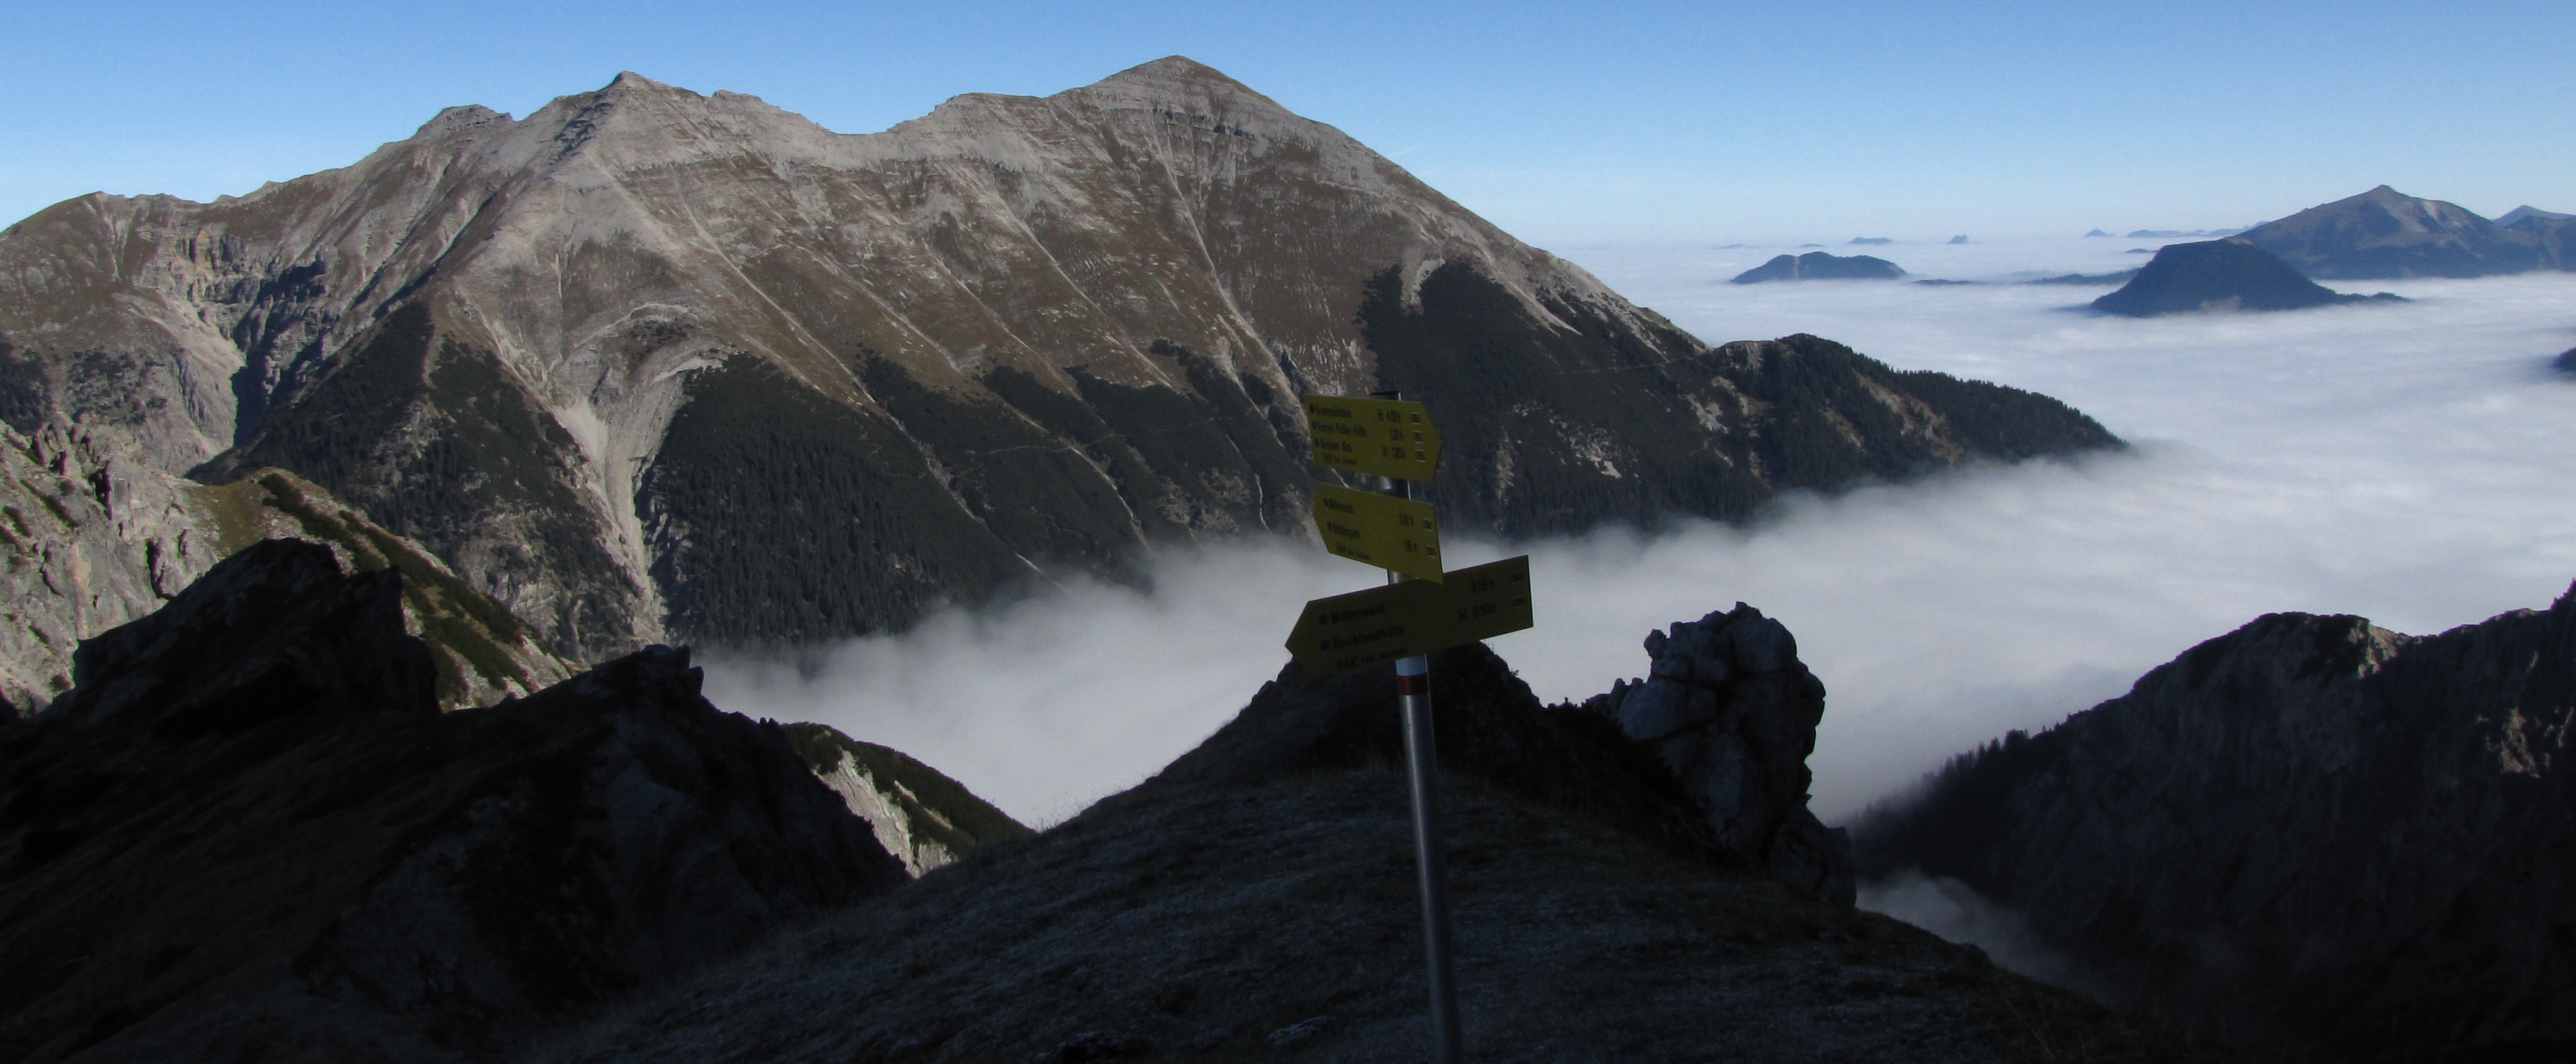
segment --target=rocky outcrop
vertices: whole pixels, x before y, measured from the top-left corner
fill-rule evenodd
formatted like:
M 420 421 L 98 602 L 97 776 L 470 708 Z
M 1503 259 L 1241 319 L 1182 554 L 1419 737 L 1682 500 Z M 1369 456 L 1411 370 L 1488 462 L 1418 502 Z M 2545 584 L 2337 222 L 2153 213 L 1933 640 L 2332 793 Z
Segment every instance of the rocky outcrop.
M 629 74 L 520 118 L 456 107 L 357 163 L 206 204 L 97 195 L 58 204 L 0 233 L 0 418 L 26 427 L 55 414 L 129 438 L 160 468 L 223 484 L 265 467 L 289 469 L 436 555 L 570 659 L 593 660 L 663 638 L 797 643 L 905 627 L 944 601 L 978 602 L 1060 574 L 1135 579 L 1148 544 L 1306 527 L 1303 395 L 1397 388 L 1428 395 L 1443 420 L 1451 525 L 1522 536 L 1682 514 L 1738 520 L 1782 489 L 1833 490 L 1860 475 L 1846 462 L 1755 459 L 1785 418 L 1849 419 L 1849 411 L 1768 405 L 1732 361 L 1564 261 L 1513 239 L 1359 143 L 1199 64 L 1172 56 L 1045 99 L 971 94 L 881 133 L 839 135 L 747 95 L 695 93 Z M 1939 460 L 1891 462 L 1903 473 L 1990 457 L 1971 442 L 1986 424 L 2030 413 L 2029 396 L 1968 386 L 1958 404 L 1884 395 L 1844 367 L 1819 377 L 1912 430 L 1859 448 L 1927 446 Z
M 1737 862 L 1823 900 L 1849 906 L 1855 894 L 1850 842 L 1841 829 L 1826 829 L 1806 806 L 1812 774 L 1806 765 L 1825 706 L 1825 687 L 1797 658 L 1795 639 L 1779 622 L 1740 602 L 1735 608 L 1650 633 L 1644 645 L 1653 663 L 1646 680 L 1618 682 L 1611 691 L 1587 701 L 1583 708 L 1614 720 L 1623 733 L 1654 751 L 1680 782 L 1718 849 Z
M 330 550 L 311 542 L 265 541 L 225 558 L 155 613 L 84 642 L 75 660 L 75 687 L 38 718 L 0 727 L 0 957 L 0 1057 L 16 1061 L 289 1060 L 490 1061 L 588 1008 L 726 958 L 796 921 L 903 883 L 901 867 L 800 763 L 778 727 L 722 713 L 705 703 L 685 651 L 653 647 L 499 707 L 440 713 L 432 652 L 405 630 L 403 568 L 346 574 Z
M 2576 588 L 2545 611 L 2518 611 L 2430 637 L 2400 635 L 2351 616 L 2268 615 L 2144 675 L 2130 692 L 2037 735 L 2015 734 L 1952 762 L 1909 804 L 1869 815 L 1854 830 L 1863 873 L 1875 876 L 1910 868 L 1959 881 L 2027 916 L 2030 927 L 2108 992 L 2323 1060 L 2562 1059 L 2576 1050 L 2576 893 L 2576 729 Z
M 2473 277 L 2524 272 L 2547 265 L 2532 240 L 2503 230 L 2497 224 L 2452 203 L 2410 197 L 2383 184 L 2361 194 L 2318 206 L 2248 229 L 2237 237 L 2276 255 L 2310 278 L 2351 280 L 2414 277 Z
M 126 436 L 54 418 L 27 436 L 0 424 L 0 546 L 10 557 L 0 582 L 8 591 L 0 615 L 0 716 L 40 711 L 71 684 L 71 655 L 78 642 L 146 615 L 229 554 L 266 538 L 295 538 L 323 544 L 347 570 L 400 569 L 405 573 L 403 608 L 405 629 L 427 642 L 436 665 L 438 702 L 451 709 L 530 694 L 571 674 L 575 667 L 547 650 L 530 630 L 417 544 L 392 534 L 309 482 L 282 470 L 264 469 L 219 488 L 196 484 L 155 468 Z
M 951 863 L 982 845 L 1028 837 L 1032 831 L 944 774 L 898 750 L 854 739 L 829 726 L 809 722 L 785 725 L 790 741 L 812 772 L 843 799 L 850 811 L 868 822 L 880 844 L 901 861 L 913 877 Z
M 2355 302 L 2400 301 L 2388 292 L 2369 297 L 2337 293 L 2313 282 L 2278 257 L 2241 238 L 2166 245 L 2120 289 L 2093 300 L 2092 308 L 2107 313 L 2135 317 L 2182 313 L 2238 310 L 2259 311 L 2288 310 Z
M 1835 279 L 1890 279 L 1905 276 L 1905 271 L 1891 262 L 1871 256 L 1835 256 L 1823 251 L 1794 256 L 1785 254 L 1776 256 L 1761 266 L 1743 272 L 1732 278 L 1730 283 L 1745 284 L 1779 281 Z

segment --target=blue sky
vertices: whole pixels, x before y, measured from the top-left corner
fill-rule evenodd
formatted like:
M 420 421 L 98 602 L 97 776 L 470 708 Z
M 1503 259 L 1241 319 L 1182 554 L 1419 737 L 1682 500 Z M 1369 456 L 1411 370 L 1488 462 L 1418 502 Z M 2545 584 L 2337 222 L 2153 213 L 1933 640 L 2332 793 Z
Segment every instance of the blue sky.
M 1761 243 L 2234 225 L 2263 220 L 2384 183 L 2494 215 L 2521 203 L 2576 212 L 2576 80 L 2564 44 L 2576 38 L 2576 4 L 2185 3 L 1873 4 L 1405 4 L 669 4 L 71 4 L 18 0 L 0 14 L 0 68 L 8 71 L 10 104 L 0 116 L 0 221 L 91 190 L 206 198 L 352 161 L 451 104 L 478 103 L 523 116 L 554 96 L 596 88 L 625 68 L 696 91 L 747 91 L 844 133 L 879 130 L 966 91 L 1049 94 L 1167 54 L 1187 54 L 1373 146 L 1503 227 L 1545 246 L 1648 241 Z

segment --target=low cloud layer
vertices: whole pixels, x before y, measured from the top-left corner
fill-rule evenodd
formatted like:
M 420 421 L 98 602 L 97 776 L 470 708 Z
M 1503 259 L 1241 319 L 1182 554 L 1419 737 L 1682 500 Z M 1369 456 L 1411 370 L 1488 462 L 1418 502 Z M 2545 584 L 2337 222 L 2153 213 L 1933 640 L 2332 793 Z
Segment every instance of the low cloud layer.
M 2368 283 L 2416 302 L 2271 314 L 2121 320 L 2075 312 L 2096 289 L 2014 285 L 1924 286 L 1896 282 L 1722 283 L 1770 250 L 1582 249 L 1572 256 L 1619 290 L 1709 341 L 1815 332 L 1906 369 L 1936 369 L 2051 394 L 2080 407 L 2138 446 L 2126 453 L 2036 462 L 1780 503 L 1749 528 L 1694 524 L 1654 538 L 1621 531 L 1527 544 L 1450 544 L 1454 565 L 1530 552 L 1539 626 L 1493 643 L 1545 699 L 1583 698 L 1643 669 L 1646 630 L 1746 601 L 1785 621 L 1830 694 L 1814 764 L 1816 809 L 1832 822 L 2006 728 L 2041 728 L 2124 690 L 2140 672 L 2269 611 L 2356 613 L 2397 630 L 2424 633 L 2550 602 L 2576 573 L 2576 379 L 2545 369 L 2547 357 L 2576 344 L 2576 275 Z M 1228 719 L 1287 658 L 1279 646 L 1304 599 L 1370 586 L 1374 572 L 1305 544 L 1262 540 L 1171 554 L 1158 562 L 1153 592 L 1090 585 L 980 613 L 952 611 L 905 635 L 866 639 L 809 653 L 806 671 L 750 657 L 711 661 L 709 695 L 730 710 L 822 722 L 923 758 L 1027 821 L 1051 822 L 1147 775 Z M 2131 245 L 2100 240 L 1876 249 L 1920 275 L 2002 279 L 2018 271 L 2099 272 Z

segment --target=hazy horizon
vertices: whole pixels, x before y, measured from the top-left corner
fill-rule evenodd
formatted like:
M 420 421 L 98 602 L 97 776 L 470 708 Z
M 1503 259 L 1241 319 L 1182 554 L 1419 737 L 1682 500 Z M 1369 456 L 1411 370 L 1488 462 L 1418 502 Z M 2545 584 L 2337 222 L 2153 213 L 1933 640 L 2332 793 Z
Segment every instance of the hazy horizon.
M 1991 380 L 2066 399 L 2130 441 L 2131 450 L 1978 469 L 1824 498 L 1792 495 L 1741 528 L 1691 521 L 1656 536 L 1621 530 L 1523 543 L 1447 542 L 1452 567 L 1530 552 L 1539 626 L 1491 643 L 1547 701 L 1579 699 L 1644 671 L 1646 631 L 1745 601 L 1784 621 L 1830 694 L 1813 764 L 1817 812 L 1837 821 L 1963 750 L 2012 728 L 2039 729 L 2123 691 L 2141 673 L 2267 612 L 2351 613 L 2418 635 L 2553 601 L 2576 574 L 2576 379 L 2546 369 L 2547 358 L 2576 344 L 2576 273 L 2340 285 L 2409 295 L 2411 304 L 2134 320 L 2075 311 L 2106 288 L 1847 282 L 1728 286 L 1760 249 L 1581 248 L 1574 261 L 1710 342 L 1807 331 L 1896 365 Z M 1375 572 L 1304 543 L 1262 540 L 1166 553 L 1156 564 L 1154 593 L 1086 585 L 983 612 L 947 611 L 905 635 L 863 639 L 821 652 L 818 679 L 740 658 L 710 660 L 708 694 L 727 710 L 824 722 L 922 758 L 1023 819 L 1049 823 L 1142 778 L 1228 720 L 1287 659 L 1279 645 L 1304 599 L 1370 586 Z M 2116 268 L 2134 245 L 2091 239 L 1877 249 L 1917 275 L 1966 279 Z

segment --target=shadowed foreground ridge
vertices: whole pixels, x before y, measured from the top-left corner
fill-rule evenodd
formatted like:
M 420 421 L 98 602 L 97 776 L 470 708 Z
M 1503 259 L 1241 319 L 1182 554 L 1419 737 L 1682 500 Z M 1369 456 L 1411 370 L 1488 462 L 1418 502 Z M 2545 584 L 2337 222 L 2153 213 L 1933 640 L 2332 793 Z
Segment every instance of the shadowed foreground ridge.
M 779 730 L 709 707 L 685 651 L 650 647 L 511 703 L 440 714 L 430 651 L 403 629 L 401 568 L 344 575 L 328 546 L 271 539 L 224 559 L 159 611 L 82 644 L 73 689 L 40 717 L 0 727 L 0 1001 L 0 1058 L 13 1061 L 294 1060 L 474 1061 L 499 1059 L 572 1012 L 664 982 L 736 952 L 823 907 L 850 903 L 903 882 L 903 872 L 838 798 L 805 770 Z
M 905 1062 L 1271 1059 L 1285 1051 L 1316 1062 L 1424 1060 L 1427 1022 L 1408 810 L 1390 673 L 1379 668 L 1316 681 L 1290 666 L 1223 729 L 1151 780 L 1027 841 L 992 844 L 834 922 L 780 939 L 766 954 L 623 1009 L 539 1059 L 573 1061 Z M 2248 1058 L 1995 969 L 1980 952 L 1742 871 L 1714 853 L 1686 789 L 1651 749 L 1626 739 L 1611 717 L 1570 706 L 1543 708 L 1498 657 L 1474 644 L 1438 655 L 1434 667 L 1465 1038 L 1470 1059 L 1504 1061 L 2055 1060 L 2077 1045 L 2098 1057 L 2218 1061 Z
M 1854 829 L 1864 875 L 1910 869 L 1958 879 L 2019 912 L 2105 991 L 2326 1061 L 2564 1060 L 2576 1055 L 2576 771 L 2571 773 L 2570 722 L 2576 719 L 2576 588 L 2545 611 L 2517 611 L 2430 637 L 2406 637 L 2352 616 L 2268 615 L 2146 674 L 2131 691 L 2035 736 L 2016 734 L 1951 763 L 1914 807 L 1872 815 Z

